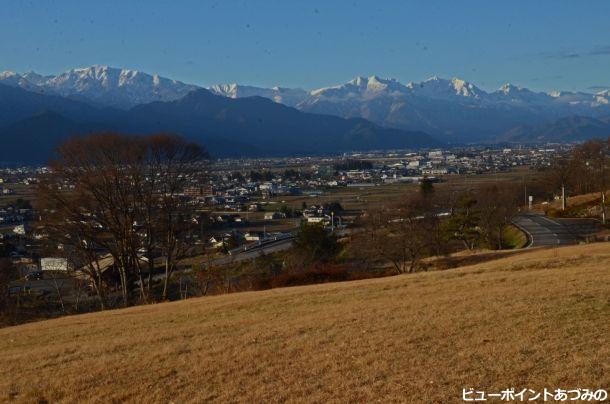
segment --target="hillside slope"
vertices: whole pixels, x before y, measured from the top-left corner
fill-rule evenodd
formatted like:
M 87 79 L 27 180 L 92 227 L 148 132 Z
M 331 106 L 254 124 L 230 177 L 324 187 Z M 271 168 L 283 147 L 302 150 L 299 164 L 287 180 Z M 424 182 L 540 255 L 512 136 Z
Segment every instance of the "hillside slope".
M 67 402 L 116 401 L 147 402 L 227 401 L 270 402 L 292 401 L 337 402 L 461 402 L 462 388 L 472 387 L 489 392 L 510 388 L 597 388 L 610 385 L 607 360 L 610 356 L 609 331 L 610 243 L 532 251 L 460 269 L 379 279 L 227 295 L 64 318 L 0 330 L 0 396 L 2 400 L 31 401 L 42 399 Z
M 111 108 L 106 108 L 102 109 L 93 107 L 88 104 L 74 100 L 58 96 L 27 91 L 20 88 L 7 86 L 0 83 L 0 127 L 8 126 L 20 121 L 36 115 L 44 111 L 52 111 L 56 113 L 80 123 L 91 122 L 102 122 L 110 119 L 114 119 L 120 112 Z M 4 140 L 0 137 L 0 141 Z
M 130 110 L 116 125 L 129 131 L 140 133 L 155 133 L 169 131 L 177 132 L 208 145 L 208 140 L 241 141 L 264 151 L 264 155 L 335 153 L 354 150 L 433 147 L 441 145 L 439 141 L 422 132 L 411 132 L 381 127 L 363 119 L 345 119 L 334 116 L 305 113 L 261 97 L 252 97 L 233 99 L 216 95 L 202 88 L 178 100 L 169 102 L 156 102 L 137 106 Z M 209 148 L 213 154 L 227 156 L 244 155 L 230 150 Z
M 72 136 L 84 135 L 90 133 L 108 131 L 112 126 L 101 124 L 76 122 L 50 110 L 44 110 L 39 113 L 4 128 L 0 128 L 0 140 L 3 144 L 0 148 L 0 165 L 4 163 L 27 162 L 34 164 L 44 164 L 53 156 L 58 145 Z
M 443 143 L 424 133 L 385 128 L 363 119 L 345 119 L 334 116 L 305 113 L 261 97 L 253 97 L 234 99 L 216 95 L 204 89 L 191 92 L 178 100 L 141 104 L 127 111 L 109 108 L 96 108 L 86 103 L 62 97 L 32 92 L 0 84 L 0 147 L 6 143 L 12 149 L 0 156 L 0 161 L 27 164 L 44 163 L 51 155 L 50 151 L 59 146 L 61 140 L 73 134 L 88 133 L 90 128 L 104 131 L 116 130 L 134 134 L 150 134 L 162 132 L 177 133 L 204 145 L 215 157 L 238 156 L 272 156 L 336 153 L 355 150 L 436 147 Z M 54 119 L 39 119 L 43 114 L 52 114 Z
M 502 142 L 521 143 L 564 142 L 570 142 L 583 141 L 594 138 L 607 138 L 610 134 L 610 117 L 606 117 L 598 119 L 581 116 L 569 116 L 550 123 L 546 123 L 532 126 L 523 125 L 513 128 L 497 138 L 496 141 Z

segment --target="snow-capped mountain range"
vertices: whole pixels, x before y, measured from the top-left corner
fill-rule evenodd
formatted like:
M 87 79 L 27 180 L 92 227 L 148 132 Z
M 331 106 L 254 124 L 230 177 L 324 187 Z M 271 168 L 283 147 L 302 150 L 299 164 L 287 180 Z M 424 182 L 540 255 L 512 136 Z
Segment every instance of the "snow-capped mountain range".
M 231 98 L 241 98 L 254 96 L 258 96 L 271 99 L 276 102 L 286 105 L 294 107 L 304 100 L 309 96 L 308 92 L 302 89 L 295 89 L 278 87 L 266 88 L 234 84 L 222 84 L 212 86 L 208 89 L 213 92 L 213 93 Z
M 287 105 L 292 104 L 297 106 L 302 102 L 314 99 L 322 99 L 340 101 L 356 98 L 369 99 L 381 97 L 388 97 L 401 98 L 407 96 L 454 101 L 492 104 L 499 103 L 543 104 L 548 103 L 577 105 L 594 108 L 609 103 L 610 89 L 594 94 L 579 92 L 553 91 L 549 93 L 534 92 L 522 87 L 507 83 L 494 92 L 486 92 L 475 85 L 459 78 L 445 79 L 434 76 L 424 81 L 417 83 L 411 82 L 403 84 L 394 79 L 383 79 L 376 76 L 370 77 L 358 77 L 344 84 L 307 91 L 301 89 L 279 88 L 281 87 L 265 88 L 232 84 L 215 85 L 209 89 L 217 94 L 233 98 L 252 96 L 260 96 L 272 99 Z M 290 95 L 289 100 L 284 100 L 286 93 Z
M 403 84 L 396 80 L 372 76 L 356 78 L 343 84 L 309 91 L 273 88 L 244 87 L 236 84 L 215 86 L 210 89 L 217 94 L 233 98 L 248 96 L 263 96 L 304 111 L 349 117 L 361 117 L 382 125 L 403 129 L 424 131 L 450 141 L 477 141 L 492 138 L 518 125 L 535 125 L 553 121 L 560 118 L 577 115 L 596 117 L 610 115 L 610 90 L 593 94 L 578 92 L 555 91 L 550 93 L 536 92 L 511 84 L 505 84 L 496 91 L 488 92 L 467 81 L 458 78 L 444 79 L 435 76 L 421 82 Z
M 494 91 L 488 92 L 467 81 L 458 78 L 444 79 L 435 76 L 421 82 L 402 83 L 396 80 L 373 76 L 356 78 L 343 84 L 312 90 L 279 87 L 267 88 L 236 84 L 219 84 L 208 88 L 212 93 L 235 99 L 256 96 L 267 98 L 279 103 L 305 111 L 349 118 L 360 117 L 388 127 L 423 131 L 449 141 L 478 141 L 495 137 L 519 125 L 539 125 L 570 116 L 602 117 L 610 116 L 610 90 L 594 93 L 555 91 L 548 93 L 536 92 L 509 83 Z M 133 70 L 113 68 L 106 66 L 71 69 L 56 76 L 44 76 L 31 72 L 20 74 L 9 72 L 0 73 L 0 84 L 20 87 L 29 91 L 58 95 L 87 102 L 94 105 L 125 109 L 155 101 L 174 101 L 201 87 Z
M 33 72 L 29 72 L 22 75 L 12 72 L 0 73 L 0 83 L 17 86 L 27 90 L 48 93 L 81 100 L 102 106 L 107 106 L 125 109 L 141 104 L 157 101 L 171 101 L 182 97 L 199 87 L 186 84 L 182 82 L 140 72 L 136 70 L 121 69 L 104 66 L 92 66 L 92 67 L 72 69 L 56 76 L 43 76 Z

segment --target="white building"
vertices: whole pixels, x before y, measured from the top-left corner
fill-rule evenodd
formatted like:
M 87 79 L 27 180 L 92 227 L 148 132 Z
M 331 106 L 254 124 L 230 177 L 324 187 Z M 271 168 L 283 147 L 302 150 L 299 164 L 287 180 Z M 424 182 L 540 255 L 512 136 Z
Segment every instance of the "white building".
M 45 258 L 41 258 L 40 262 L 42 271 L 61 271 L 66 272 L 69 268 L 68 262 L 66 258 L 58 258 L 49 257 Z

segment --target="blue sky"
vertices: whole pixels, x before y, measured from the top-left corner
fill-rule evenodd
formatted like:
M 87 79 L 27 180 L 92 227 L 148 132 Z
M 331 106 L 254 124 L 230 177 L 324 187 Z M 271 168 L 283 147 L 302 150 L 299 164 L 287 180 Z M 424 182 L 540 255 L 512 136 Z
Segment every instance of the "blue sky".
M 275 85 L 312 88 L 344 82 L 358 75 L 392 77 L 404 82 L 421 80 L 433 75 L 464 78 L 486 89 L 495 89 L 507 81 L 539 90 L 587 90 L 610 86 L 610 1 L 544 1 L 540 0 L 506 1 L 366 1 L 358 0 L 294 1 L 284 0 L 236 1 L 122 0 L 89 1 L 75 0 L 3 1 L 0 21 L 0 70 L 35 71 L 48 74 L 61 72 L 69 68 L 97 64 L 138 69 L 201 85 L 230 82 L 268 86 Z

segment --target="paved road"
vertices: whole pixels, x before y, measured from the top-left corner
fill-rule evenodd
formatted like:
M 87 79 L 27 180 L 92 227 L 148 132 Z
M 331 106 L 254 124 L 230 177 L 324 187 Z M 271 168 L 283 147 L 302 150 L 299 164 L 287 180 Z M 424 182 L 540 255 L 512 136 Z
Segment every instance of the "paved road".
M 530 239 L 529 247 L 554 246 L 577 244 L 579 239 L 571 230 L 568 226 L 540 214 L 530 213 L 525 213 L 517 217 L 513 222 L 528 234 Z
M 233 262 L 237 262 L 245 260 L 250 260 L 262 255 L 267 254 L 274 252 L 281 251 L 288 249 L 292 247 L 293 239 L 289 238 L 272 242 L 265 244 L 260 247 L 253 248 L 246 251 L 220 258 L 212 261 L 214 265 L 220 265 L 227 264 Z

